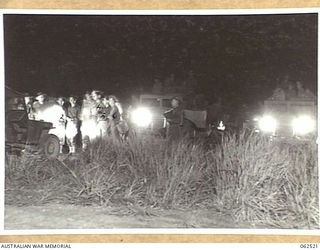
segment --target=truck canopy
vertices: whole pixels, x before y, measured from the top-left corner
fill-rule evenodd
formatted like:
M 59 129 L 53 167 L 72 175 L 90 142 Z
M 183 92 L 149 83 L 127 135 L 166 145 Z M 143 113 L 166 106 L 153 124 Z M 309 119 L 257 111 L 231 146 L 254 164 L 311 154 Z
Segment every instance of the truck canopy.
M 207 126 L 207 111 L 198 111 L 188 110 L 184 110 L 184 117 L 193 123 L 197 128 L 202 129 L 206 128 Z

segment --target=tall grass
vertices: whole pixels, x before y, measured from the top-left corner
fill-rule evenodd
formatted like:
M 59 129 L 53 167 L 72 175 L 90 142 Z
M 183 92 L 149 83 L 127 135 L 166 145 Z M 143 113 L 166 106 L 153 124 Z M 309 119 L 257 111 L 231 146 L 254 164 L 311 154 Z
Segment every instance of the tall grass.
M 251 136 L 247 139 L 243 133 L 238 140 L 233 136 L 226 137 L 222 144 L 212 153 L 215 162 L 211 170 L 211 176 L 216 176 L 217 196 L 217 200 L 218 206 L 223 207 L 223 209 L 232 210 L 237 221 L 248 221 L 255 225 L 266 225 L 283 228 L 310 228 L 319 226 L 319 200 L 317 154 L 317 150 L 316 145 L 305 143 L 300 144 L 279 142 L 270 142 L 270 140 L 255 136 Z
M 286 143 L 272 142 L 259 136 L 242 134 L 240 136 L 226 135 L 218 145 L 208 145 L 186 141 L 170 144 L 150 138 L 136 138 L 125 144 L 116 144 L 101 140 L 92 143 L 88 151 L 76 157 L 50 161 L 40 157 L 24 155 L 19 158 L 9 159 L 6 163 L 6 203 L 17 205 L 37 205 L 52 202 L 58 202 L 66 204 L 117 206 L 130 206 L 145 209 L 152 207 L 172 209 L 180 208 L 187 209 L 214 209 L 232 216 L 235 222 L 246 222 L 255 227 L 296 228 L 319 228 L 319 214 L 317 152 L 316 144 L 309 143 Z

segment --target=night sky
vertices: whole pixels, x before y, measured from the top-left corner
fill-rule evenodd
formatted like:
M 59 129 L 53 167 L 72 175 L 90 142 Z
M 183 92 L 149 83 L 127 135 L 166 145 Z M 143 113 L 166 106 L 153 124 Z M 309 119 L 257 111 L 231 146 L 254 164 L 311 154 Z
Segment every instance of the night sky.
M 197 92 L 206 94 L 207 98 L 214 98 L 219 95 L 233 103 L 252 103 L 271 94 L 274 87 L 287 76 L 292 81 L 299 81 L 315 92 L 317 79 L 317 14 L 296 14 L 292 15 L 213 16 L 91 16 L 35 15 L 4 15 L 5 39 L 5 77 L 7 85 L 17 90 L 32 93 L 43 91 L 51 95 L 69 94 L 73 93 L 79 95 L 87 90 L 100 89 L 108 93 L 123 96 L 132 94 L 140 87 L 150 89 L 156 77 L 163 81 L 173 72 L 178 82 L 185 80 L 189 71 L 193 71 L 198 83 Z

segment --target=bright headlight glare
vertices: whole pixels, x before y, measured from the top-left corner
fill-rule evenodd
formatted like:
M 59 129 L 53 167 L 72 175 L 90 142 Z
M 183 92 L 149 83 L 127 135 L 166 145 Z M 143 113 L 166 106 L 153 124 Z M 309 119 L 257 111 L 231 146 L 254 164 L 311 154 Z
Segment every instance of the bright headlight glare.
M 131 118 L 132 122 L 136 124 L 137 126 L 141 127 L 145 127 L 149 126 L 152 120 L 152 115 L 149 109 L 141 107 L 142 108 L 138 108 L 132 112 Z
M 259 120 L 259 127 L 263 132 L 274 133 L 276 131 L 277 127 L 277 122 L 272 116 L 268 115 L 265 116 L 264 116 L 260 119 Z
M 314 131 L 315 127 L 315 122 L 310 116 L 304 115 L 293 119 L 292 124 L 293 134 L 298 135 L 304 135 Z

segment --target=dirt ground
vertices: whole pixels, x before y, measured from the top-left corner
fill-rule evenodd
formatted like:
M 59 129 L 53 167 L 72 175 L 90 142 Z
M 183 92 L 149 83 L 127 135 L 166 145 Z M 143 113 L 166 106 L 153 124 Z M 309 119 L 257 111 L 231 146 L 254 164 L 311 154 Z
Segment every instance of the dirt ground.
M 217 211 L 203 210 L 192 211 L 178 210 L 160 210 L 156 209 L 144 210 L 137 208 L 128 209 L 104 207 L 90 207 L 54 204 L 43 206 L 26 206 L 22 207 L 12 206 L 5 206 L 5 230 L 12 230 L 39 229 L 105 229 L 146 228 L 236 228 L 244 227 L 241 225 L 236 225 L 230 216 L 223 215 Z

